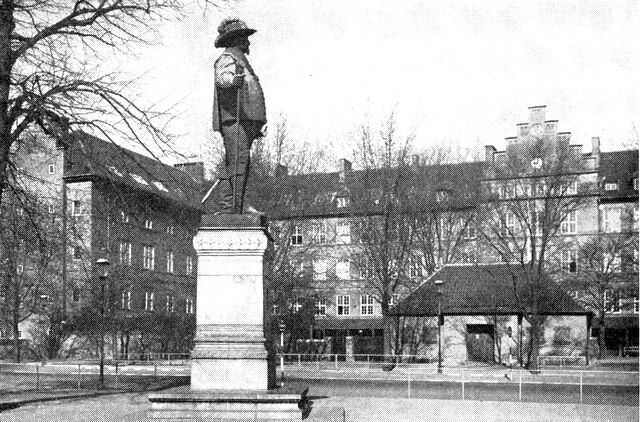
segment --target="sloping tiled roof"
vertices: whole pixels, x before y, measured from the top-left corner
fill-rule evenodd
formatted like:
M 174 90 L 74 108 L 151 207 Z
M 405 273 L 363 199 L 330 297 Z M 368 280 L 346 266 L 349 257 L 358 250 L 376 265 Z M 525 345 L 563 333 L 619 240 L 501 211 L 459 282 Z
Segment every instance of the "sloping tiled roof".
M 442 280 L 442 313 L 446 315 L 467 315 L 518 314 L 522 312 L 522 306 L 528 310 L 531 304 L 529 297 L 526 293 L 525 274 L 522 267 L 508 264 L 496 264 L 492 265 L 447 265 L 435 273 L 415 291 L 403 300 L 391 311 L 395 314 L 410 316 L 434 316 L 438 314 L 438 292 L 433 280 Z M 540 285 L 539 313 L 543 315 L 582 315 L 589 314 L 552 280 L 541 280 Z
M 189 174 L 157 160 L 140 154 L 80 131 L 72 133 L 73 140 L 69 148 L 71 166 L 65 173 L 65 179 L 69 181 L 91 180 L 96 178 L 105 180 L 146 192 L 191 208 L 201 209 L 202 186 Z
M 602 186 L 601 193 L 601 199 L 605 201 L 609 200 L 612 201 L 625 199 L 638 198 L 638 191 L 633 189 L 633 179 L 638 177 L 638 150 L 621 150 L 623 151 L 602 152 L 600 160 L 600 175 L 604 180 L 605 183 L 610 182 L 618 183 L 618 189 L 613 191 L 607 191 Z

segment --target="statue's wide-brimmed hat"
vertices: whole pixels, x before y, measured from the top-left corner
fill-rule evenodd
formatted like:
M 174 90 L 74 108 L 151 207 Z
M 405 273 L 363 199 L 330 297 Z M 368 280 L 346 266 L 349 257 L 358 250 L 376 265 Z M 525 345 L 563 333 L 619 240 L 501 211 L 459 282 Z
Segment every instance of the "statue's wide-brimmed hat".
M 223 47 L 229 47 L 229 41 L 237 39 L 239 37 L 247 37 L 257 32 L 255 29 L 248 28 L 245 22 L 239 19 L 231 18 L 222 20 L 218 28 L 219 34 L 214 43 L 216 48 Z

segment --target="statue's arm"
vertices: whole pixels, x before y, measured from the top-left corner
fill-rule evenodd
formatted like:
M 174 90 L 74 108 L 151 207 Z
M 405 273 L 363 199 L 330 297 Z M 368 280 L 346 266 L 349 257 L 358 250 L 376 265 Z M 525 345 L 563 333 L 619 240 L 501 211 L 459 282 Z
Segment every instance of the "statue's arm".
M 223 89 L 236 88 L 242 85 L 243 79 L 242 71 L 241 67 L 237 64 L 235 59 L 230 54 L 224 54 L 216 61 L 215 68 L 215 81 L 216 87 Z

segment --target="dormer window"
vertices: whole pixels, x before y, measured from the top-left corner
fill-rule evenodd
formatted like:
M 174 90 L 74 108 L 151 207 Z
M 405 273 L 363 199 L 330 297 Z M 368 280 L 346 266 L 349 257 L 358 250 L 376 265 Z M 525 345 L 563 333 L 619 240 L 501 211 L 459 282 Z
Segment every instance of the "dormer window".
M 337 197 L 336 200 L 336 204 L 337 208 L 343 208 L 349 206 L 350 202 L 349 197 Z
M 440 203 L 441 202 L 443 202 L 449 199 L 450 195 L 450 194 L 448 191 L 444 190 L 438 190 L 436 193 L 436 201 Z
M 614 191 L 618 190 L 618 183 L 613 182 L 609 182 L 604 184 L 606 185 L 604 186 L 606 191 Z

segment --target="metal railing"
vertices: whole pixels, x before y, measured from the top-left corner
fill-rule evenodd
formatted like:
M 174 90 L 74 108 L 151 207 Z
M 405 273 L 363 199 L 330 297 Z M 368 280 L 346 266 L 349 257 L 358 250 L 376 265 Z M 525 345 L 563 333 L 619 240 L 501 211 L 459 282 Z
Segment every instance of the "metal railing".
M 542 368 L 548 365 L 558 366 L 558 363 L 560 367 L 568 366 L 575 366 L 576 364 L 586 366 L 586 356 L 566 355 L 548 355 L 546 356 L 538 356 L 538 367 Z

